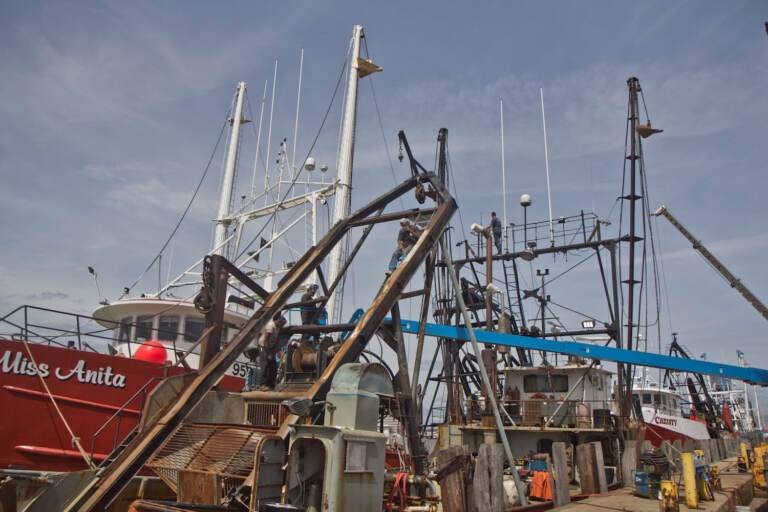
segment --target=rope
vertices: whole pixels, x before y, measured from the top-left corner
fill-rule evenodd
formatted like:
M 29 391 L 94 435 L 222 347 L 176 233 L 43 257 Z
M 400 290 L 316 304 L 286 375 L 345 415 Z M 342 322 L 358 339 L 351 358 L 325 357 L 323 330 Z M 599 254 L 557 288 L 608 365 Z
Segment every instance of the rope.
M 90 470 L 96 467 L 87 452 L 85 451 L 80 442 L 80 438 L 76 436 L 63 414 L 41 373 L 37 371 L 37 375 L 46 393 L 50 399 L 59 416 L 70 435 L 72 444 L 77 448 Z M 32 353 L 28 340 L 24 339 L 23 342 L 26 349 L 27 353 L 35 368 L 39 368 L 39 367 Z

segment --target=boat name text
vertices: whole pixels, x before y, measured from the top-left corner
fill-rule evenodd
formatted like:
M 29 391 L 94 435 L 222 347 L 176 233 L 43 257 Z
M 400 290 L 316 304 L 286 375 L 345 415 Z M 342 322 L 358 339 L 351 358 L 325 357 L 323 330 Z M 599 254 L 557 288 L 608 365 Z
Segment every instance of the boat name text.
M 59 380 L 66 381 L 74 378 L 81 383 L 113 387 L 118 388 L 124 388 L 126 383 L 126 376 L 115 372 L 111 366 L 88 369 L 85 360 L 81 359 L 70 369 L 64 369 L 57 367 L 52 370 L 49 364 L 45 363 L 36 364 L 30 360 L 21 352 L 6 350 L 0 359 L 0 368 L 4 374 L 26 375 L 31 377 L 38 376 L 45 379 L 53 373 Z
M 659 416 L 655 416 L 653 422 L 660 425 L 665 425 L 676 426 L 677 422 L 677 419 L 660 417 Z

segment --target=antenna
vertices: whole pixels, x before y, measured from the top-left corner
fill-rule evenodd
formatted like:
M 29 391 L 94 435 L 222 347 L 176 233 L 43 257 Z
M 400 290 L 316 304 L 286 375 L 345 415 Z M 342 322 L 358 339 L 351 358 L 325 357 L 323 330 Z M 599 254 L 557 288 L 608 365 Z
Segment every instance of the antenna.
M 294 178 L 298 171 L 295 166 L 296 158 L 296 148 L 298 135 L 299 123 L 300 104 L 302 88 L 303 67 L 304 53 L 304 49 L 301 47 L 300 56 L 298 87 L 296 105 L 294 132 L 291 169 L 291 178 Z
M 99 299 L 99 304 L 106 305 L 108 304 L 108 301 L 102 297 L 100 287 L 98 281 L 98 276 L 96 270 L 91 266 L 87 267 L 89 274 L 93 275 L 94 281 L 96 286 Z
M 257 171 L 262 131 L 262 124 L 265 104 L 268 84 L 268 81 L 265 80 L 264 89 L 262 96 L 260 108 L 259 121 L 255 153 L 251 189 L 251 198 L 255 200 L 256 194 L 255 182 Z
M 540 88 L 541 108 L 542 113 L 545 159 L 547 190 L 549 214 L 549 220 L 551 247 L 555 246 L 552 214 L 551 194 L 550 181 L 550 174 L 548 158 L 548 149 L 547 136 L 545 112 L 544 107 L 543 88 Z
M 506 198 L 506 183 L 505 160 L 504 135 L 503 98 L 499 97 L 500 119 L 501 143 L 502 183 L 503 209 L 503 225 L 505 228 L 505 235 L 508 224 Z M 506 248 L 508 251 L 508 242 Z M 505 236 L 505 242 L 507 237 Z

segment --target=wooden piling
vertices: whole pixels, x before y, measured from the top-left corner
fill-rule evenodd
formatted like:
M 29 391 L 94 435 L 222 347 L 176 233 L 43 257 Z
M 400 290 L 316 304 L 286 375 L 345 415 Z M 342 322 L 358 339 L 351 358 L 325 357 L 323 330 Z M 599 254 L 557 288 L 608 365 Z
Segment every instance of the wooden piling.
M 579 481 L 582 494 L 598 494 L 600 489 L 595 459 L 595 448 L 593 443 L 580 444 L 576 446 L 576 460 L 579 473 Z
M 469 452 L 466 446 L 455 446 L 442 450 L 437 455 L 437 479 L 441 486 L 442 497 L 441 499 L 444 512 L 467 512 L 466 476 L 468 471 L 469 463 Z
M 553 497 L 554 507 L 562 507 L 570 502 L 568 471 L 568 464 L 566 446 L 565 442 L 554 442 L 552 446 L 552 462 L 555 477 L 553 483 Z
M 595 464 L 598 482 L 599 493 L 605 493 L 608 489 L 607 480 L 605 471 L 604 456 L 601 442 L 590 443 L 594 446 L 595 458 Z
M 478 453 L 473 484 L 473 496 L 476 509 L 480 512 L 505 512 L 505 493 L 503 485 L 503 469 L 504 453 L 502 444 L 481 444 Z

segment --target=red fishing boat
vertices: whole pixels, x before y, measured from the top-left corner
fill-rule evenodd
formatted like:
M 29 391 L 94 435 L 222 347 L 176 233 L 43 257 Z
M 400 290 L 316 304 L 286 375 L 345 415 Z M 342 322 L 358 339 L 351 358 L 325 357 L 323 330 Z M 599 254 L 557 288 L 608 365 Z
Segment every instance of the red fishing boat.
M 0 472 L 39 471 L 70 471 L 94 467 L 107 458 L 135 428 L 150 391 L 166 376 L 197 371 L 200 349 L 198 345 L 204 326 L 204 308 L 197 308 L 192 299 L 202 286 L 203 258 L 156 292 L 130 299 L 128 287 L 121 298 L 111 303 L 103 299 L 91 317 L 25 305 L 0 318 L 0 407 L 4 414 L 0 427 Z M 290 268 L 290 258 L 304 252 L 295 246 L 307 243 L 307 232 L 316 238 L 316 204 L 325 204 L 341 185 L 339 180 L 328 182 L 325 173 L 327 166 L 320 166 L 320 179 L 304 179 L 302 193 L 285 190 L 289 171 L 287 143 L 282 141 L 276 167 L 265 171 L 265 189 L 261 194 L 250 193 L 249 201 L 232 212 L 240 133 L 246 84 L 239 82 L 228 118 L 231 128 L 211 253 L 223 255 L 255 281 L 260 281 L 265 289 L 271 289 L 273 280 Z M 226 344 L 248 317 L 258 296 L 229 296 L 220 343 Z M 220 384 L 221 389 L 242 391 L 250 362 L 242 356 L 230 369 Z M 254 236 L 258 249 L 245 250 L 244 225 L 258 219 L 264 221 Z M 303 166 L 308 171 L 315 170 L 314 158 L 308 158 Z M 283 261 L 282 268 L 272 268 L 271 261 Z M 290 238 L 293 225 L 300 234 Z

